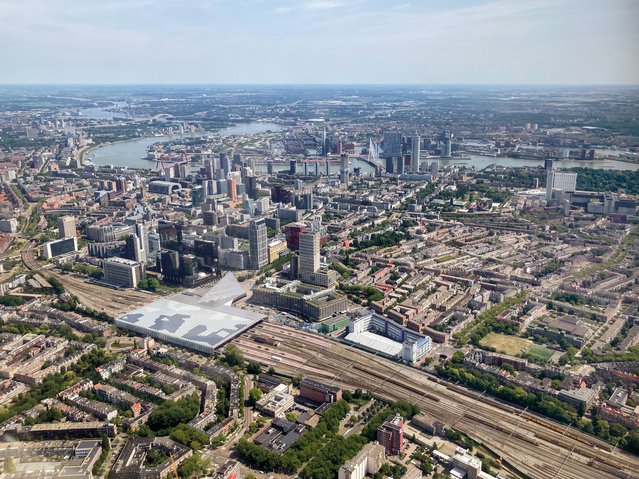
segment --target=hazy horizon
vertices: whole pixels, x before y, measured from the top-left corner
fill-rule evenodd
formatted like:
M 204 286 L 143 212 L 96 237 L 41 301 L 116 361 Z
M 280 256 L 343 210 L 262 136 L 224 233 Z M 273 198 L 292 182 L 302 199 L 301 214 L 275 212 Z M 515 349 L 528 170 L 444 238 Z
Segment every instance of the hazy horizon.
M 187 3 L 176 0 L 24 0 L 0 0 L 1 41 L 4 47 L 0 84 L 16 85 L 378 85 L 592 85 L 615 86 L 639 84 L 639 63 L 636 56 L 639 43 L 639 3 L 635 0 L 460 0 L 453 3 L 434 0 L 395 2 L 384 0 L 193 0 Z

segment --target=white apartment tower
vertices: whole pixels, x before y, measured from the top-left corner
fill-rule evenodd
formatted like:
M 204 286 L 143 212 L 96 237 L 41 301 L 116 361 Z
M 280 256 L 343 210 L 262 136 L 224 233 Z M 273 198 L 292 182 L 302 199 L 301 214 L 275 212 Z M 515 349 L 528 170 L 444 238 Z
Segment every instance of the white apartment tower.
M 420 168 L 420 154 L 421 140 L 420 136 L 415 134 L 412 138 L 411 159 L 411 172 L 418 172 Z

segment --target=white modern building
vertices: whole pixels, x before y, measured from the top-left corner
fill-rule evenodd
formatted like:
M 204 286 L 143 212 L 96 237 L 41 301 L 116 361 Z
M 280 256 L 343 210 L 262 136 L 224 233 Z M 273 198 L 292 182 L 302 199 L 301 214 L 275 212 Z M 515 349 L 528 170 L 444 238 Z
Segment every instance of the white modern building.
M 214 287 L 193 289 L 170 296 L 164 297 L 116 319 L 115 322 L 118 327 L 135 332 L 143 336 L 147 336 L 206 354 L 213 354 L 215 350 L 264 319 L 264 315 L 233 307 L 232 302 L 246 294 L 232 273 L 227 273 Z
M 108 258 L 103 261 L 103 267 L 104 281 L 114 285 L 131 288 L 136 288 L 140 280 L 145 278 L 145 273 L 144 267 L 140 262 L 118 257 Z
M 367 474 L 372 476 L 378 472 L 382 465 L 385 459 L 385 449 L 383 445 L 376 442 L 367 444 L 353 459 L 347 461 L 340 468 L 338 472 L 338 479 L 363 479 Z
M 411 330 L 391 320 L 371 311 L 351 319 L 348 326 L 348 333 L 345 340 L 359 345 L 365 349 L 379 352 L 388 356 L 399 358 L 410 364 L 419 363 L 429 354 L 432 348 L 432 341 L 430 337 Z
M 74 236 L 48 242 L 43 244 L 43 255 L 46 259 L 50 259 L 54 257 L 69 253 L 78 251 L 77 237 Z
M 547 203 L 551 201 L 553 196 L 553 191 L 557 190 L 568 193 L 573 193 L 576 191 L 577 173 L 571 172 L 561 172 L 550 170 L 547 173 L 546 196 Z

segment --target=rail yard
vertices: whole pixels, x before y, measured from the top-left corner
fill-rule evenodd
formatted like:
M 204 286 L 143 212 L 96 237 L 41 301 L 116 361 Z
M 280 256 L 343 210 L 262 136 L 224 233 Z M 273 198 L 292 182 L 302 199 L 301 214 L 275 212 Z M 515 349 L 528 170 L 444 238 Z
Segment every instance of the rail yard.
M 620 478 L 638 478 L 639 459 L 616 449 L 604 442 L 552 421 L 485 397 L 478 393 L 447 383 L 440 383 L 438 379 L 423 372 L 405 367 L 382 358 L 332 342 L 316 335 L 269 323 L 262 323 L 253 330 L 261 336 L 281 338 L 276 347 L 246 337 L 235 341 L 247 357 L 291 374 L 300 374 L 326 381 L 327 377 L 335 384 L 343 387 L 364 389 L 389 400 L 405 399 L 415 403 L 425 412 L 466 434 L 497 454 L 503 462 L 517 465 L 518 470 L 529 477 L 546 479 Z

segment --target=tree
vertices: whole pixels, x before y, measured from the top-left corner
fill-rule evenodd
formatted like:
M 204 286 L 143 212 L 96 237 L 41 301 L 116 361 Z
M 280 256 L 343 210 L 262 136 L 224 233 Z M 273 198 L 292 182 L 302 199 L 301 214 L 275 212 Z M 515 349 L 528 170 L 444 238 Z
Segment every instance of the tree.
M 209 436 L 197 429 L 185 424 L 180 424 L 171 431 L 170 438 L 195 450 L 199 450 L 204 445 L 209 444 L 210 440 Z
M 202 457 L 199 453 L 195 453 L 190 457 L 183 461 L 180 465 L 178 469 L 178 474 L 180 478 L 189 478 L 193 476 L 198 476 L 206 474 L 211 465 L 210 460 Z
M 150 290 L 155 291 L 161 287 L 160 283 L 156 278 L 152 277 L 150 278 L 148 278 L 147 283 L 148 281 L 148 286 Z
M 300 386 L 302 379 L 303 381 L 303 376 L 300 374 L 299 374 L 292 378 L 292 382 L 293 386 L 298 387 Z
M 577 414 L 579 418 L 583 417 L 586 411 L 586 406 L 584 402 L 580 402 L 577 409 Z
M 239 348 L 233 344 L 229 344 L 225 349 L 223 361 L 230 366 L 238 366 L 242 367 L 244 364 L 244 358 L 243 354 Z
M 256 403 L 262 398 L 262 391 L 258 388 L 253 387 L 249 392 L 249 404 L 254 407 L 255 407 Z
M 176 401 L 167 400 L 151 412 L 147 423 L 150 429 L 161 435 L 166 435 L 170 429 L 181 424 L 187 423 L 195 417 L 199 413 L 200 407 L 200 401 L 197 394 L 182 398 Z
M 102 437 L 102 449 L 106 451 L 109 451 L 111 446 L 110 441 L 108 435 L 104 434 Z
M 248 364 L 247 368 L 247 372 L 250 374 L 258 375 L 261 371 L 261 367 L 259 363 L 255 361 L 250 361 Z

